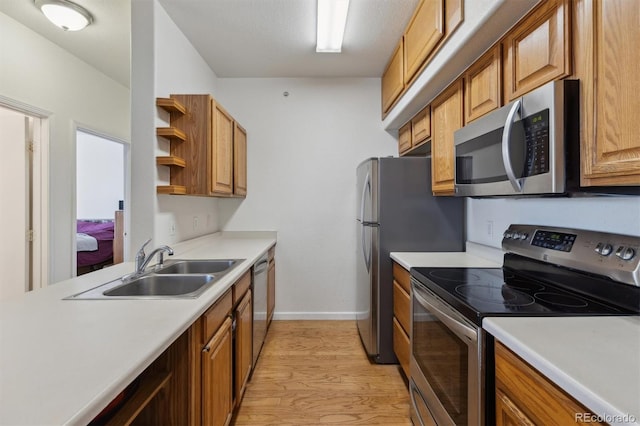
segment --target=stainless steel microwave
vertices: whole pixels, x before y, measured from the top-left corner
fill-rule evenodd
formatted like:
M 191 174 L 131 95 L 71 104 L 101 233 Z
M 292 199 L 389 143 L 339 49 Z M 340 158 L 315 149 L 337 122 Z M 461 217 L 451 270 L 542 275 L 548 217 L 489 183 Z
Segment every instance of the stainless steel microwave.
M 458 196 L 495 196 L 561 194 L 568 192 L 570 167 L 573 163 L 579 168 L 579 150 L 576 158 L 570 158 L 577 151 L 570 148 L 579 146 L 579 80 L 560 80 L 551 82 L 472 122 L 454 133 L 455 155 L 455 191 Z

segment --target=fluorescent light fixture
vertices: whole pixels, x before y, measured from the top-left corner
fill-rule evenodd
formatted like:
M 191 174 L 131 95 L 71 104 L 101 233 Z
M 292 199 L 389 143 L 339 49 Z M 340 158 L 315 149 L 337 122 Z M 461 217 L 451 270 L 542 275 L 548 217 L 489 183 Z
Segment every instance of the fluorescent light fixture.
M 341 50 L 345 27 L 349 4 L 349 0 L 317 0 L 317 41 L 316 52 L 330 52 L 339 53 Z
M 41 11 L 53 24 L 66 31 L 77 31 L 82 29 L 93 22 L 93 17 L 86 9 L 68 0 L 35 0 L 35 4 Z

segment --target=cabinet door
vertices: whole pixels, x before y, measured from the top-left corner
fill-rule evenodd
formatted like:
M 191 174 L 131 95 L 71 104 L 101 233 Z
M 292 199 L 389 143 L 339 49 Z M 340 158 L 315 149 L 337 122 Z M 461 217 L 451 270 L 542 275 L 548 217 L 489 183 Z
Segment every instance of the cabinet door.
M 214 100 L 212 100 L 212 137 L 209 162 L 211 173 L 209 174 L 211 194 L 232 194 L 233 190 L 233 134 L 234 122 L 232 117 Z
M 412 145 L 411 134 L 411 122 L 409 122 L 399 129 L 398 149 L 400 155 L 411 149 Z
M 463 93 L 462 80 L 460 79 L 449 87 L 432 102 L 432 147 L 432 190 L 435 195 L 454 195 L 455 162 L 454 143 L 454 132 L 463 126 Z
M 411 135 L 412 147 L 416 147 L 426 140 L 431 136 L 431 111 L 429 105 L 426 107 L 412 118 L 411 123 Z
M 444 37 L 444 0 L 421 0 L 417 7 L 404 35 L 404 83 L 408 84 L 412 79 L 438 43 Z
M 571 73 L 570 38 L 570 0 L 546 0 L 541 6 L 537 8 L 514 28 L 506 37 L 503 42 L 504 58 L 504 88 L 506 100 L 510 101 L 542 85 L 547 82 L 567 76 Z
M 397 319 L 394 316 L 393 321 L 393 341 L 394 351 L 404 372 L 406 377 L 410 377 L 410 359 L 411 351 L 410 340 L 407 334 L 405 333 Z
M 588 422 L 590 411 L 548 379 L 496 340 L 495 349 L 495 379 L 497 416 L 498 424 L 503 420 L 505 425 L 527 425 L 532 424 L 547 425 L 551 424 L 562 425 L 574 424 L 581 425 L 591 424 L 598 425 L 603 423 L 594 422 Z M 585 415 L 581 418 L 579 414 Z
M 235 357 L 235 394 L 236 406 L 239 406 L 248 381 L 252 366 L 252 315 L 253 311 L 252 296 L 251 290 L 248 290 L 235 311 L 236 324 Z
M 272 319 L 275 308 L 275 258 L 272 258 L 269 263 L 267 289 L 267 315 L 268 327 Z
M 576 29 L 574 33 L 576 60 L 576 77 L 581 80 L 581 132 L 582 184 L 586 186 L 611 185 L 640 185 L 640 139 L 637 135 L 637 121 L 640 114 L 640 97 L 636 96 L 640 84 L 640 52 L 636 44 L 640 37 L 640 2 L 624 0 L 579 0 L 575 2 Z
M 501 54 L 500 45 L 498 44 L 478 60 L 465 72 L 464 79 L 464 93 L 465 103 L 464 107 L 465 119 L 466 124 L 477 118 L 501 106 L 502 91 L 501 72 Z
M 234 153 L 233 157 L 234 161 L 233 174 L 234 174 L 233 185 L 234 186 L 233 193 L 240 196 L 246 196 L 247 192 L 247 137 L 246 130 L 237 123 L 234 123 L 233 142 Z
M 232 381 L 232 349 L 231 319 L 227 318 L 216 333 L 203 349 L 202 370 L 202 424 L 213 426 L 224 426 L 230 423 L 233 408 Z
M 382 105 L 382 110 L 383 114 L 388 112 L 404 88 L 403 59 L 403 40 L 402 37 L 391 58 L 389 63 L 383 74 L 381 83 Z

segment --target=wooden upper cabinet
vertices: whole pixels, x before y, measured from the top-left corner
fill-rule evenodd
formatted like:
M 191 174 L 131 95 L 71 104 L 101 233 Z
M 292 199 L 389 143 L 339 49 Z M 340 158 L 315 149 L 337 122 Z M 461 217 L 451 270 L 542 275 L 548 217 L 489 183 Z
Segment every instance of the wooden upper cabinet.
M 510 101 L 550 81 L 568 76 L 571 72 L 570 25 L 570 12 L 571 0 L 546 0 L 507 34 L 503 41 L 504 67 L 504 90 L 506 101 Z
M 233 137 L 234 123 L 233 119 L 222 106 L 212 99 L 213 122 L 213 136 L 210 156 L 211 172 L 209 176 L 211 181 L 210 186 L 210 190 L 211 194 L 222 194 L 229 195 L 233 193 Z
M 637 121 L 640 116 L 640 98 L 637 94 L 640 83 L 640 52 L 636 44 L 640 37 L 640 2 L 625 0 L 576 0 L 575 5 L 575 29 L 574 33 L 576 77 L 581 80 L 581 154 L 582 164 L 581 183 L 585 186 L 620 185 L 640 185 L 640 139 L 637 135 Z
M 472 65 L 464 74 L 464 96 L 465 102 L 464 106 L 465 120 L 466 124 L 485 114 L 500 107 L 502 98 L 501 63 L 502 63 L 500 45 L 496 45 Z
M 398 144 L 399 154 L 403 154 L 411 149 L 412 145 L 411 122 L 408 122 L 399 129 L 399 135 Z
M 411 133 L 412 147 L 415 147 L 421 144 L 428 139 L 431 135 L 431 113 L 430 104 L 412 118 L 411 123 Z
M 239 196 L 246 196 L 247 192 L 247 134 L 245 129 L 236 122 L 234 124 L 233 141 L 233 148 L 234 152 L 233 159 L 234 164 L 233 169 L 234 176 L 233 183 L 234 188 L 233 193 Z
M 404 35 L 404 84 L 409 83 L 436 46 L 444 36 L 445 32 L 444 23 L 444 0 L 421 0 L 417 7 Z
M 403 55 L 403 39 L 401 38 L 399 43 L 390 60 L 383 74 L 381 83 L 382 109 L 383 114 L 387 112 L 395 102 L 404 89 Z
M 431 135 L 432 171 L 432 190 L 435 195 L 454 195 L 455 164 L 454 141 L 454 132 L 463 126 L 463 81 L 459 79 L 437 96 L 431 104 L 431 118 L 432 130 Z

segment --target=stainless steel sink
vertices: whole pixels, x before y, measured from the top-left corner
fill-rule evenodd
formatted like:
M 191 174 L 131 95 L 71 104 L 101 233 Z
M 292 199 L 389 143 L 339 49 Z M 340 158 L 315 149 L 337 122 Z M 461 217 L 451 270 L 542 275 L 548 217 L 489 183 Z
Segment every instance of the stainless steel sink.
M 196 298 L 213 285 L 222 277 L 245 259 L 209 259 L 195 260 L 179 259 L 166 262 L 162 267 L 139 276 L 126 276 L 64 299 L 70 300 L 89 299 L 107 300 L 128 299 L 149 299 Z
M 245 259 L 218 259 L 196 260 L 173 260 L 165 263 L 165 266 L 153 272 L 156 274 L 208 274 L 226 272 L 238 264 Z
M 160 296 L 164 297 L 171 296 L 196 297 L 207 284 L 211 283 L 217 278 L 213 275 L 148 275 L 137 278 L 132 281 L 103 292 L 104 296 L 114 297 L 149 296 Z

